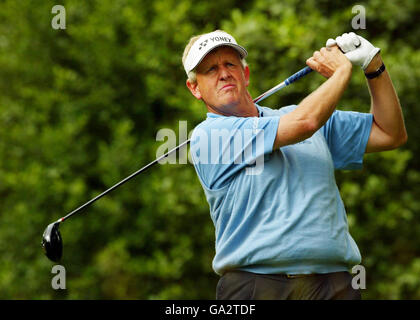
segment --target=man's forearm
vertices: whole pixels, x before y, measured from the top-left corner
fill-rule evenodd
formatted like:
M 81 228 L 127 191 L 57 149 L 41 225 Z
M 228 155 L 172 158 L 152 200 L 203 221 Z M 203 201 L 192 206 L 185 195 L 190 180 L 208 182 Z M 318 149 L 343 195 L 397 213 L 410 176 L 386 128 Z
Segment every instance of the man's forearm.
M 374 115 L 374 121 L 381 129 L 385 133 L 394 140 L 397 144 L 402 143 L 407 139 L 407 135 L 404 123 L 402 110 L 395 90 L 388 72 L 386 70 L 376 78 L 367 80 L 369 89 L 371 96 L 371 108 L 370 112 Z M 381 56 L 378 53 L 365 70 L 366 73 L 370 73 L 376 71 L 382 64 Z
M 293 144 L 311 137 L 319 128 L 321 128 L 332 114 L 350 79 L 352 70 L 352 65 L 346 57 L 335 47 L 329 49 L 323 48 L 319 51 L 315 51 L 313 56 L 307 60 L 307 65 L 329 79 L 320 86 L 320 87 L 304 99 L 293 111 L 283 115 L 280 119 L 275 140 L 273 146 L 273 150 L 285 145 Z
M 311 119 L 315 124 L 315 131 L 322 127 L 332 114 L 334 111 L 340 99 L 346 88 L 351 77 L 352 68 L 350 63 L 349 65 L 344 66 L 339 69 L 325 82 L 316 90 L 304 99 L 296 110 L 302 118 Z

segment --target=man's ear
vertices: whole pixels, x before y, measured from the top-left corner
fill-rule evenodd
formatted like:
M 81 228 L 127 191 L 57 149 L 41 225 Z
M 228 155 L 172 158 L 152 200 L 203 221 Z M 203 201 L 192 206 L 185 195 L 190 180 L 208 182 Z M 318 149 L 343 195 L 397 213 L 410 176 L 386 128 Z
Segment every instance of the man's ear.
M 202 97 L 199 89 L 198 82 L 192 82 L 188 79 L 187 78 L 186 84 L 191 93 L 199 100 L 201 100 Z
M 248 88 L 249 85 L 250 71 L 248 65 L 244 68 L 245 83 Z

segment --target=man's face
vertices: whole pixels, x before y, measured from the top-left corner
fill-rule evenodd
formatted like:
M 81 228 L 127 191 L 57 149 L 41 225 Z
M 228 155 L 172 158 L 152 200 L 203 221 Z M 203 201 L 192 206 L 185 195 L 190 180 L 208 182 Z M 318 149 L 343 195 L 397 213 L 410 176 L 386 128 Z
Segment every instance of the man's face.
M 239 55 L 235 49 L 225 46 L 216 49 L 209 53 L 196 68 L 197 82 L 192 84 L 187 80 L 187 85 L 190 90 L 197 99 L 202 99 L 208 106 L 214 106 L 218 108 L 223 107 L 233 107 L 239 104 L 247 95 L 247 87 L 249 83 L 249 71 L 248 67 L 244 68 L 241 63 Z

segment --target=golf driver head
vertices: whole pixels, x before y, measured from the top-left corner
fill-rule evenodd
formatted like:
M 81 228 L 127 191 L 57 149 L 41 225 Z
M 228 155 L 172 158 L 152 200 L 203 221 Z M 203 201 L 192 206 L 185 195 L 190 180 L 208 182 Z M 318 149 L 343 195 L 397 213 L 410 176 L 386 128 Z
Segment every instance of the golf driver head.
M 62 255 L 62 239 L 59 230 L 59 222 L 55 222 L 48 225 L 43 234 L 42 243 L 41 243 L 44 250 L 45 255 L 53 262 L 57 262 L 61 259 Z

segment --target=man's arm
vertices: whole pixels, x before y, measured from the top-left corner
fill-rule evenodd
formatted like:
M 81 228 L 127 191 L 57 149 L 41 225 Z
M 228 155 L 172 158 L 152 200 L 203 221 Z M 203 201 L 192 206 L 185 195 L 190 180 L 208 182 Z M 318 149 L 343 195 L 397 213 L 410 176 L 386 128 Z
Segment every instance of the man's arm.
M 371 112 L 374 117 L 371 132 L 366 149 L 366 153 L 375 152 L 394 149 L 406 143 L 407 139 L 407 135 L 402 112 L 398 97 L 394 88 L 390 76 L 386 70 L 377 77 L 372 79 L 367 79 L 369 89 L 371 97 Z M 364 72 L 369 73 L 376 71 L 383 63 L 380 54 L 377 54 L 372 60 Z
M 337 104 L 347 86 L 351 76 L 352 66 L 350 62 L 336 46 L 329 48 L 323 48 L 319 51 L 316 51 L 313 56 L 307 60 L 307 65 L 329 79 L 325 82 L 316 90 L 304 99 L 295 110 L 281 117 L 278 127 L 277 133 L 273 147 L 273 150 L 277 149 L 282 146 L 296 143 L 304 140 L 310 137 L 325 124 L 334 111 Z
M 375 152 L 394 149 L 404 144 L 407 140 L 407 134 L 399 101 L 388 72 L 386 70 L 378 76 L 372 79 L 367 79 L 371 97 L 371 112 L 374 118 L 369 139 L 366 148 L 366 152 Z M 375 47 L 368 41 L 362 37 L 352 32 L 346 33 L 334 39 L 329 39 L 326 44 L 327 47 L 338 45 L 345 55 L 353 64 L 361 67 L 365 73 L 370 73 L 374 72 L 380 68 L 382 64 L 382 60 L 379 54 L 380 49 Z

